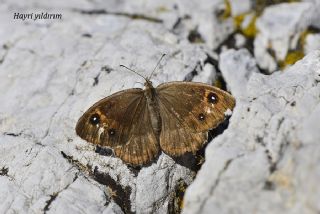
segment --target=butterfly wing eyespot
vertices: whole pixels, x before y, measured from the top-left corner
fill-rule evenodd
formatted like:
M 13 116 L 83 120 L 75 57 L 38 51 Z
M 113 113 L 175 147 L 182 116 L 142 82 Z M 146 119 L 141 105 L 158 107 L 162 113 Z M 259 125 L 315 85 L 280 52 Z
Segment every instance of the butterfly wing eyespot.
M 76 133 L 83 139 L 91 143 L 112 148 L 114 149 L 115 155 L 121 159 L 126 163 L 133 165 L 140 165 L 150 162 L 159 152 L 159 144 L 154 133 L 152 128 L 145 98 L 142 89 L 130 89 L 118 92 L 97 102 L 85 112 L 79 120 L 76 126 Z
M 204 121 L 205 119 L 205 115 L 202 113 L 201 112 L 198 116 L 199 121 Z
M 218 98 L 217 94 L 216 94 L 213 92 L 209 92 L 207 96 L 207 99 L 209 103 L 217 104 L 216 103 L 218 102 Z
M 100 118 L 99 114 L 95 113 L 94 114 L 90 116 L 89 120 L 90 124 L 95 125 L 99 124 L 100 122 Z
M 195 152 L 203 146 L 207 139 L 207 133 L 209 129 L 212 129 L 219 125 L 225 118 L 225 113 L 228 109 L 232 110 L 235 105 L 235 100 L 231 95 L 224 91 L 215 87 L 201 83 L 185 82 L 172 82 L 162 84 L 157 87 L 157 91 L 159 103 L 160 113 L 162 120 L 162 128 L 160 136 L 160 145 L 162 150 L 168 154 L 174 156 L 179 156 L 187 152 Z
M 116 130 L 112 128 L 108 130 L 108 134 L 111 136 L 115 136 L 116 132 Z

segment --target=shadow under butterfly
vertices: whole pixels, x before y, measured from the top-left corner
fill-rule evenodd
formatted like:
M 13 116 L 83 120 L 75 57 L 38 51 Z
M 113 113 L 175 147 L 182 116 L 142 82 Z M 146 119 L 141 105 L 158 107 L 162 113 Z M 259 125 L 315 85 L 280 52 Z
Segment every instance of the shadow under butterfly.
M 108 147 L 114 150 L 115 155 L 131 166 L 135 166 L 147 164 L 154 160 L 159 154 L 162 151 L 172 157 L 178 157 L 188 153 L 195 153 L 206 144 L 208 136 L 208 131 L 218 126 L 225 119 L 226 113 L 234 108 L 235 104 L 235 99 L 228 93 L 216 87 L 202 83 L 177 81 L 165 83 L 161 84 L 155 88 L 150 80 L 153 73 L 163 57 L 163 55 L 157 64 L 151 75 L 147 78 L 132 70 L 122 65 L 124 67 L 144 78 L 144 82 L 145 89 L 135 88 L 120 91 L 100 100 L 87 110 L 81 117 L 76 126 L 76 133 L 83 139 L 91 143 L 104 147 Z

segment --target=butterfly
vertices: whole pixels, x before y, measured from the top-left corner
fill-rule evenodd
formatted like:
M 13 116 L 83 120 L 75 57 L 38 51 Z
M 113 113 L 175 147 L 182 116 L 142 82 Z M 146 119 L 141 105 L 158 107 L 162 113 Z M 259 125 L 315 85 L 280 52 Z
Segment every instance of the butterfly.
M 79 119 L 76 126 L 76 133 L 83 139 L 89 142 L 100 146 L 112 148 L 116 156 L 126 163 L 134 166 L 147 164 L 156 158 L 161 151 L 173 157 L 177 157 L 189 152 L 195 153 L 206 143 L 208 135 L 208 130 L 215 128 L 225 119 L 225 114 L 228 110 L 232 110 L 235 105 L 235 100 L 232 95 L 216 87 L 202 83 L 178 81 L 164 83 L 154 88 L 149 78 L 145 78 L 145 89 L 135 88 L 120 91 L 100 100 L 87 110 Z

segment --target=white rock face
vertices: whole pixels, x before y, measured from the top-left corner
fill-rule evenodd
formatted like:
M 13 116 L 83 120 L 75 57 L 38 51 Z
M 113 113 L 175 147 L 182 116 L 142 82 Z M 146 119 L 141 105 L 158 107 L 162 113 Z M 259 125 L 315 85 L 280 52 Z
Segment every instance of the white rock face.
M 246 96 L 246 93 L 248 81 L 253 73 L 259 73 L 258 69 L 256 65 L 256 61 L 252 57 L 248 50 L 244 49 L 237 51 L 231 49 L 222 53 L 220 56 L 220 62 L 219 67 L 230 89 L 233 93 L 233 95 L 237 97 Z
M 260 67 L 270 72 L 277 70 L 276 63 L 278 61 L 284 60 L 289 50 L 293 50 L 297 48 L 300 34 L 308 28 L 308 27 L 313 25 L 314 20 L 320 20 L 320 15 L 319 11 L 320 5 L 312 2 L 299 2 L 297 3 L 285 3 L 271 6 L 265 9 L 262 15 L 257 19 L 256 26 L 259 32 L 254 42 L 254 53 Z
M 266 42 L 270 38 L 281 54 L 286 51 L 288 38 L 310 25 L 316 26 L 316 14 L 310 23 L 306 21 L 305 16 L 311 3 L 295 3 L 300 6 L 281 6 L 285 10 L 299 8 L 293 13 L 289 13 L 293 24 L 284 27 L 285 33 L 275 39 L 273 33 L 275 21 L 263 16 L 261 20 L 262 32 L 256 39 L 257 45 L 255 58 L 245 49 L 224 51 L 220 54 L 213 52 L 234 30 L 232 17 L 222 21 L 218 15 L 225 6 L 224 0 L 179 1 L 146 1 L 142 0 L 132 1 L 43 1 L 35 0 L 27 1 L 11 0 L 2 2 L 0 6 L 0 140 L 0 213 L 169 213 L 183 208 L 184 213 L 295 213 L 319 213 L 319 146 L 319 109 L 320 53 L 316 51 L 316 35 L 307 38 L 310 55 L 284 72 L 266 76 L 261 74 L 257 65 L 275 68 L 274 59 L 265 56 Z M 154 86 L 164 82 L 176 80 L 189 80 L 211 84 L 222 75 L 228 88 L 236 98 L 237 104 L 227 130 L 212 141 L 206 149 L 206 160 L 197 177 L 192 166 L 199 163 L 189 159 L 177 161 L 163 153 L 152 163 L 139 169 L 129 167 L 108 150 L 95 147 L 76 136 L 75 125 L 80 116 L 95 102 L 115 92 L 132 87 L 142 87 L 144 79 L 118 66 L 124 64 L 147 77 L 163 53 L 167 54 L 152 78 Z M 62 20 L 28 20 L 12 19 L 15 12 L 24 13 L 62 13 Z M 251 1 L 231 1 L 233 16 L 245 12 L 252 7 Z M 184 188 L 194 182 L 188 189 L 183 203 L 177 199 L 176 192 L 184 193 Z M 244 47 L 247 40 L 238 34 L 237 47 Z M 271 9 L 267 14 L 279 14 L 279 9 Z
M 252 6 L 253 2 L 249 0 L 230 0 L 231 12 L 233 17 L 236 16 L 249 12 L 252 8 Z
M 183 213 L 313 213 L 319 212 L 320 189 L 317 181 L 319 177 L 320 145 L 319 125 L 320 115 L 320 86 L 319 82 L 320 62 L 320 51 L 315 51 L 282 73 L 278 73 L 268 76 L 253 72 L 247 82 L 229 81 L 231 90 L 239 89 L 238 84 L 243 84 L 246 90 L 242 90 L 242 94 L 234 93 L 237 99 L 237 103 L 227 131 L 213 140 L 206 149 L 206 160 L 193 183 L 188 188 L 185 197 L 185 205 Z M 248 59 L 236 62 L 234 58 L 244 52 L 240 50 L 227 53 L 228 57 L 221 57 L 221 63 L 225 66 L 220 66 L 225 75 L 232 76 L 242 74 L 245 80 L 245 73 L 234 71 L 235 66 L 241 68 L 253 59 Z
M 306 40 L 304 50 L 305 50 L 305 54 L 307 54 L 316 50 L 320 50 L 320 34 L 318 33 L 316 34 L 310 34 L 306 36 Z

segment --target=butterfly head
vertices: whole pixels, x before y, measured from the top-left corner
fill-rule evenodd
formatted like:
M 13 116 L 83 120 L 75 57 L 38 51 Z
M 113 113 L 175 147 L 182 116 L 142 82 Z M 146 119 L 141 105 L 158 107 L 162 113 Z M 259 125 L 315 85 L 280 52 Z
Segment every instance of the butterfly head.
M 152 81 L 147 78 L 145 78 L 145 82 L 144 85 L 146 89 L 151 88 L 153 88 Z

